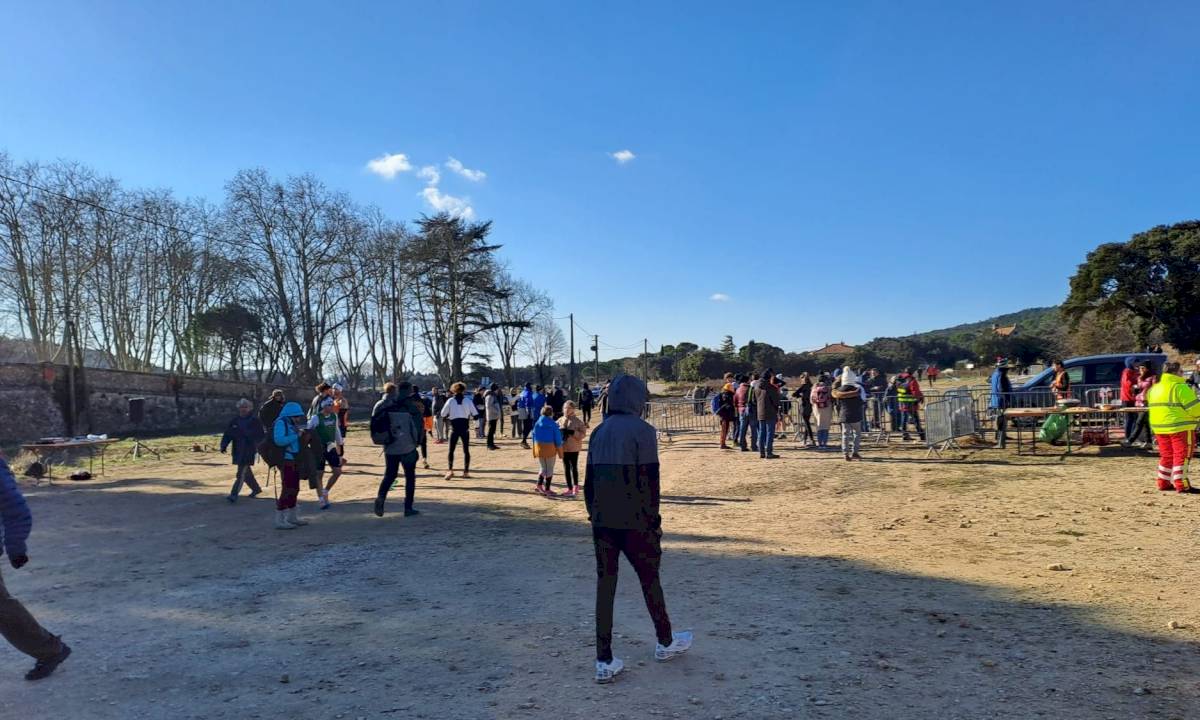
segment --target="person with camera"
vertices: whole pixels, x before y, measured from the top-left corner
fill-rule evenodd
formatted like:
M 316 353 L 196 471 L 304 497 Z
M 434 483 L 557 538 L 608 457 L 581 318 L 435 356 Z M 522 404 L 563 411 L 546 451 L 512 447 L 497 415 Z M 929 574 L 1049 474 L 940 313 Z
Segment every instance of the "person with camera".
M 25 674 L 25 679 L 31 681 L 41 680 L 51 675 L 72 652 L 70 647 L 40 625 L 20 602 L 10 595 L 0 574 L 0 633 L 13 647 L 36 660 L 35 666 Z M 6 553 L 13 569 L 22 569 L 29 561 L 26 543 L 32 527 L 32 513 L 19 489 L 5 457 L 0 453 L 0 539 L 0 556 Z

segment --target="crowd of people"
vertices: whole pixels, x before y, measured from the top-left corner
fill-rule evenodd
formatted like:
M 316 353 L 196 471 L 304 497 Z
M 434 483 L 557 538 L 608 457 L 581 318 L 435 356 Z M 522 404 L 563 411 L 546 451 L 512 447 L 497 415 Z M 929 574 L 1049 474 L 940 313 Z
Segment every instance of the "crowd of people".
M 777 434 L 790 429 L 803 447 L 823 451 L 831 450 L 830 433 L 835 422 L 841 426 L 841 451 L 846 461 L 859 460 L 863 434 L 875 428 L 889 427 L 907 440 L 911 439 L 910 426 L 924 440 L 919 409 L 924 397 L 918 379 L 908 368 L 890 379 L 875 368 L 859 371 L 847 366 L 828 373 L 801 373 L 795 388 L 789 389 L 785 378 L 769 369 L 749 374 L 725 373 L 724 384 L 711 398 L 711 411 L 719 419 L 719 447 L 731 451 L 734 445 L 743 452 L 758 452 L 761 459 L 776 459 L 774 441 Z M 692 391 L 693 402 L 703 394 Z

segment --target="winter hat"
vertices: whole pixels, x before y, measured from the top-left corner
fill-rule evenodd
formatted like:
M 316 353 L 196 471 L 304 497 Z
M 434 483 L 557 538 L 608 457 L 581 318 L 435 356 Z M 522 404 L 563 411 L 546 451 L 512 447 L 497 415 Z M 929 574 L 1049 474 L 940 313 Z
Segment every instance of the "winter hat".
M 850 385 L 855 385 L 859 383 L 859 379 L 854 371 L 850 366 L 847 366 L 842 369 L 840 377 L 843 386 Z

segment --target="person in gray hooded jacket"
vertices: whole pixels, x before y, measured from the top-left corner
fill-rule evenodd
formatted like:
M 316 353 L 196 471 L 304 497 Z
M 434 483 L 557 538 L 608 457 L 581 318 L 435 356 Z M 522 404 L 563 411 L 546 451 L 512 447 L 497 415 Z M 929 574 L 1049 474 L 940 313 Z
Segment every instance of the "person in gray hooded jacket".
M 415 473 L 418 451 L 424 437 L 423 412 L 413 396 L 411 383 L 403 382 L 398 385 L 390 382 L 385 384 L 383 396 L 373 409 L 372 417 L 387 413 L 389 441 L 384 447 L 385 469 L 374 504 L 374 514 L 382 518 L 387 496 L 402 465 L 405 477 L 404 516 L 409 517 L 420 513 L 413 508 L 415 489 Z
M 688 650 L 692 643 L 692 632 L 673 632 L 660 581 L 661 548 L 660 481 L 656 431 L 640 417 L 647 398 L 647 387 L 639 378 L 624 375 L 613 379 L 608 388 L 605 418 L 590 438 L 585 475 L 584 495 L 589 518 L 592 525 L 597 572 L 596 621 L 596 682 L 610 683 L 625 665 L 612 654 L 613 613 L 620 555 L 624 554 L 638 575 L 647 608 L 654 623 L 658 642 L 655 651 L 655 660 L 667 661 Z

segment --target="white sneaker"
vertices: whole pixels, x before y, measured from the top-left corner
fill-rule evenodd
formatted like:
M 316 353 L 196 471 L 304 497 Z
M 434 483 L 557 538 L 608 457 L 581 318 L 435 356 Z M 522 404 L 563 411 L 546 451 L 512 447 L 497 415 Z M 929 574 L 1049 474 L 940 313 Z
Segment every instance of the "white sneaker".
M 692 645 L 693 641 L 693 633 L 690 631 L 673 632 L 673 641 L 670 645 L 665 647 L 660 644 L 656 644 L 655 655 L 655 659 L 660 662 L 668 661 L 688 651 Z
M 297 516 L 297 508 L 293 507 L 286 511 L 286 521 L 296 527 L 308 525 L 308 521 Z
M 614 657 L 612 661 L 608 663 L 597 661 L 596 666 L 595 682 L 605 684 L 613 682 L 616 676 L 623 670 L 624 666 L 623 661 Z
M 285 511 L 276 511 L 276 518 L 274 528 L 280 530 L 285 530 L 296 529 L 296 526 L 287 521 L 287 516 Z

